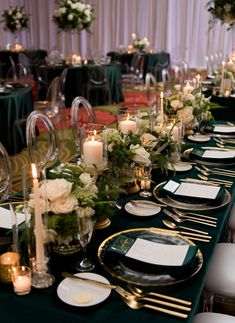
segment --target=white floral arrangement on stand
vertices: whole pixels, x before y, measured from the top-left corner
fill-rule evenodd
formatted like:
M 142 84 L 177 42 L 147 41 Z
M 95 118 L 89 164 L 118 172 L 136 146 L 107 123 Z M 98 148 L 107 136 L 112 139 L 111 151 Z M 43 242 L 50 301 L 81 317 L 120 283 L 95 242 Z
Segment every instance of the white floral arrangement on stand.
M 3 20 L 2 21 L 4 25 L 4 30 L 8 31 L 8 30 L 12 33 L 16 33 L 22 30 L 23 29 L 28 27 L 29 21 L 29 16 L 25 11 L 25 10 L 23 6 L 10 6 L 9 9 L 4 10 L 3 14 L 2 15 Z
M 55 10 L 53 17 L 54 22 L 60 30 L 67 31 L 75 30 L 79 31 L 84 29 L 88 31 L 94 18 L 94 9 L 91 5 L 87 4 L 82 0 L 58 0 L 58 6 Z
M 140 51 L 143 51 L 150 46 L 150 43 L 147 37 L 145 37 L 142 39 L 138 39 L 136 34 L 134 33 L 132 34 L 133 48 L 134 48 Z

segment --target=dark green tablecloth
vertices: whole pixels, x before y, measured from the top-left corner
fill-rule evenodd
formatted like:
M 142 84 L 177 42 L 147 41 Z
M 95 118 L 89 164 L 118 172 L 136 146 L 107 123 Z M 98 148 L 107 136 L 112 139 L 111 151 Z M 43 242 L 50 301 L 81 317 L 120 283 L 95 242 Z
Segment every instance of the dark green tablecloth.
M 167 68 L 170 64 L 170 57 L 169 53 L 163 52 L 160 52 L 156 53 L 141 53 L 144 57 L 143 76 L 143 80 L 148 72 L 150 72 L 155 75 L 158 81 L 161 81 L 161 71 L 163 68 Z M 131 66 L 131 62 L 134 54 L 132 53 L 131 53 L 110 52 L 106 54 L 111 57 L 112 61 L 117 61 L 121 63 L 122 65 L 122 72 L 125 73 L 126 71 L 126 66 Z
M 67 77 L 65 84 L 65 90 L 66 106 L 70 107 L 72 102 L 74 98 L 78 96 L 82 96 L 86 98 L 86 85 L 88 81 L 88 68 L 92 68 L 92 65 L 85 65 L 87 66 L 75 67 L 69 66 Z M 122 92 L 121 77 L 121 68 L 120 64 L 110 64 L 105 66 L 105 71 L 108 83 L 110 87 L 111 93 L 111 97 L 112 103 L 122 102 L 124 100 Z M 59 76 L 64 68 L 64 66 L 38 66 L 39 73 L 46 82 L 51 81 L 54 77 Z M 94 105 L 101 105 L 105 104 L 102 94 L 97 96 L 93 97 L 92 96 L 90 104 Z M 40 93 L 40 100 L 45 99 L 45 91 Z
M 33 105 L 32 92 L 31 88 L 27 87 L 20 87 L 12 90 L 7 89 L 5 93 L 0 93 L 0 142 L 3 144 L 10 155 L 16 153 L 20 152 L 21 149 L 26 146 L 25 133 L 22 127 L 24 127 L 23 124 L 16 124 L 16 120 L 25 119 L 33 110 Z
M 56 283 L 50 288 L 41 290 L 33 289 L 29 295 L 23 296 L 15 296 L 12 286 L 0 285 L 1 320 L 9 322 L 14 322 L 19 317 L 23 322 L 48 323 L 52 321 L 59 323 L 72 323 L 79 322 L 86 323 L 90 322 L 97 323 L 107 323 L 111 321 L 114 323 L 127 322 L 133 323 L 149 321 L 155 323 L 173 323 L 182 322 L 182 319 L 177 318 L 146 309 L 137 310 L 133 310 L 127 307 L 116 292 L 112 291 L 110 297 L 102 303 L 90 308 L 82 308 L 69 306 L 62 302 L 57 296 L 56 290 L 59 283 L 62 279 L 60 273 L 64 270 L 75 272 L 75 264 L 78 259 L 79 255 L 67 257 L 63 256 L 52 256 L 51 269 L 56 277 Z M 201 211 L 201 212 L 218 218 L 218 224 L 216 228 L 212 228 L 194 224 L 193 227 L 199 229 L 208 231 L 212 238 L 211 243 L 196 242 L 203 255 L 203 265 L 200 271 L 192 278 L 182 283 L 170 286 L 158 287 L 152 287 L 153 290 L 166 293 L 169 295 L 186 299 L 192 302 L 192 311 L 189 316 L 184 322 L 192 322 L 192 319 L 199 309 L 200 299 L 206 275 L 215 246 L 223 237 L 227 219 L 231 208 L 235 198 L 235 188 L 231 190 L 231 202 L 226 206 L 209 211 Z M 97 260 L 97 253 L 98 247 L 102 241 L 113 233 L 121 231 L 125 229 L 143 227 L 156 227 L 163 228 L 162 221 L 165 217 L 162 211 L 157 215 L 150 217 L 138 218 L 127 214 L 123 209 L 117 210 L 112 219 L 111 226 L 102 230 L 95 231 L 87 250 L 96 262 L 95 272 L 103 275 L 109 279 L 111 283 L 122 285 L 126 287 L 126 283 L 118 281 L 109 275 L 99 264 Z M 153 175 L 154 185 L 158 184 L 166 179 L 158 170 L 154 170 Z M 177 174 L 177 178 L 190 177 L 195 177 L 195 170 L 191 170 L 186 172 Z M 118 203 L 123 206 L 129 199 L 140 198 L 138 194 L 134 196 L 123 196 Z M 169 173 L 168 178 L 174 174 Z M 212 141 L 206 145 L 214 143 Z M 235 170 L 235 166 L 230 168 Z M 151 200 L 156 200 L 153 196 Z
M 0 51 L 0 61 L 2 68 L 2 78 L 5 78 L 9 69 L 11 66 L 11 64 L 9 58 L 11 56 L 16 64 L 20 63 L 19 62 L 19 54 L 18 52 L 14 52 L 7 50 L 4 50 Z M 39 49 L 37 50 L 28 50 L 22 51 L 29 59 L 30 64 L 34 69 L 34 66 L 38 64 L 40 61 L 44 60 L 47 55 L 47 51 L 45 50 Z

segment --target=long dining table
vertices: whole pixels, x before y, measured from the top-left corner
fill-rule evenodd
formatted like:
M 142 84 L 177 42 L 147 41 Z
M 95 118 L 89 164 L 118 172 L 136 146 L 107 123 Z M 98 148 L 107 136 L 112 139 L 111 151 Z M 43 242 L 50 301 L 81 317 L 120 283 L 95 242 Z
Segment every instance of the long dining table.
M 48 323 L 52 321 L 58 322 L 80 322 L 85 323 L 90 322 L 99 323 L 127 321 L 131 323 L 148 321 L 165 323 L 192 322 L 194 315 L 201 310 L 201 299 L 206 276 L 215 247 L 217 243 L 224 240 L 226 235 L 226 224 L 233 204 L 235 199 L 235 191 L 234 186 L 226 189 L 229 197 L 226 205 L 220 205 L 209 210 L 203 210 L 199 212 L 217 218 L 217 223 L 216 227 L 210 227 L 195 223 L 187 226 L 195 229 L 207 231 L 212 238 L 210 242 L 195 241 L 202 254 L 203 260 L 201 266 L 197 272 L 171 284 L 142 287 L 148 290 L 163 293 L 167 295 L 180 298 L 192 302 L 191 311 L 186 319 L 176 317 L 156 311 L 148 309 L 133 310 L 126 305 L 117 292 L 112 291 L 109 297 L 102 303 L 89 307 L 72 306 L 65 303 L 57 296 L 57 289 L 59 284 L 63 278 L 61 274 L 63 270 L 72 273 L 76 273 L 75 264 L 79 258 L 79 254 L 68 256 L 57 255 L 52 253 L 51 256 L 50 271 L 55 275 L 55 282 L 51 287 L 44 289 L 37 289 L 33 288 L 30 294 L 23 296 L 19 296 L 15 295 L 11 284 L 8 285 L 0 283 L 0 291 L 1 313 L 2 320 L 9 322 L 15 322 L 16 319 L 20 319 L 25 322 L 40 322 Z M 124 207 L 128 201 L 141 199 L 138 193 L 130 195 L 122 195 L 118 201 L 118 206 L 111 220 L 111 225 L 106 228 L 94 231 L 91 241 L 88 246 L 88 252 L 95 262 L 96 266 L 93 272 L 104 276 L 109 280 L 111 284 L 117 284 L 127 289 L 127 281 L 116 277 L 99 262 L 97 255 L 100 244 L 108 237 L 118 232 L 134 228 L 155 228 L 166 229 L 162 222 L 166 217 L 162 208 L 158 214 L 144 217 L 129 214 Z M 177 172 L 169 171 L 167 175 L 162 173 L 159 169 L 154 169 L 152 173 L 152 189 L 171 178 L 177 180 L 185 178 L 196 178 L 197 172 L 194 163 L 191 169 L 181 172 Z M 185 149 L 194 148 L 205 146 L 205 143 L 198 143 L 185 139 Z M 145 200 L 157 202 L 156 193 Z M 206 146 L 215 146 L 214 140 L 210 139 Z M 231 165 L 229 169 L 235 171 L 235 165 Z M 227 168 L 222 165 L 221 168 Z M 2 235 L 5 233 L 0 231 Z M 168 206 L 165 207 L 170 210 Z

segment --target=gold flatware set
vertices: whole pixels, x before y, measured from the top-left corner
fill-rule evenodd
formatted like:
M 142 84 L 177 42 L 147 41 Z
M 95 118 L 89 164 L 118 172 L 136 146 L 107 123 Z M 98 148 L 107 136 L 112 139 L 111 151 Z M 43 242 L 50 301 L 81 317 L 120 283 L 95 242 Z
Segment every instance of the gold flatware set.
M 151 309 L 159 312 L 178 317 L 183 318 L 187 318 L 188 314 L 191 310 L 191 302 L 181 299 L 158 293 L 152 292 L 147 293 L 136 287 L 132 285 L 128 285 L 129 291 L 126 290 L 120 286 L 108 284 L 91 279 L 86 278 L 74 275 L 66 272 L 62 272 L 62 276 L 66 278 L 83 281 L 89 284 L 93 284 L 102 288 L 106 288 L 114 290 L 120 295 L 122 299 L 130 308 L 135 309 L 139 309 L 143 307 Z M 162 306 L 158 306 L 151 304 L 157 304 Z

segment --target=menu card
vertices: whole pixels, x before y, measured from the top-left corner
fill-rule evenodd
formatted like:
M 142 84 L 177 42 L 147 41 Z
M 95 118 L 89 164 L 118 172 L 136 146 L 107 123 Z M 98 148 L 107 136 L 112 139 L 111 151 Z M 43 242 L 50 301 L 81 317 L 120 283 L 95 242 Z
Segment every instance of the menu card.
M 205 151 L 202 155 L 203 158 L 208 158 L 221 159 L 234 158 L 235 156 L 235 150 L 216 150 L 210 149 L 212 150 L 205 150 Z
M 207 199 L 215 200 L 217 198 L 221 188 L 220 186 L 215 186 L 203 184 L 191 183 L 179 183 L 175 181 L 171 180 L 170 180 L 163 186 L 163 190 L 164 190 L 175 195 L 189 197 Z
M 220 124 L 222 125 L 215 125 L 213 131 L 215 132 L 226 133 L 230 133 L 235 132 L 235 126 L 224 125 Z
M 11 214 L 10 210 L 6 209 L 7 208 L 0 207 L 0 228 L 11 229 L 13 224 L 12 214 Z M 25 214 L 21 213 L 16 213 L 17 219 L 17 223 L 18 225 L 24 222 L 25 220 Z

